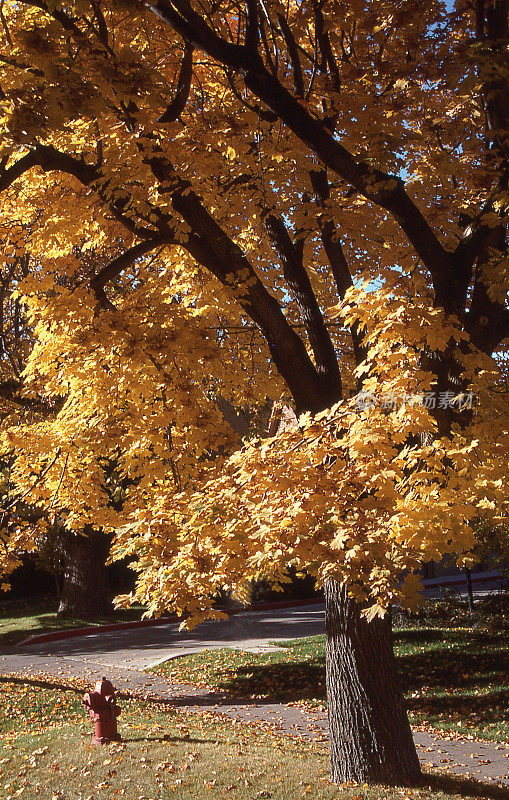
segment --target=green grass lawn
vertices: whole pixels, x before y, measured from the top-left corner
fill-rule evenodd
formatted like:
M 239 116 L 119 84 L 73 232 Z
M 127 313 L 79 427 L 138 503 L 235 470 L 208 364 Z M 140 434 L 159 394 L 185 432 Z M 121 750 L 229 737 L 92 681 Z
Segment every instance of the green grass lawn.
M 93 621 L 81 619 L 59 619 L 56 614 L 58 603 L 56 598 L 39 598 L 29 600 L 5 601 L 0 604 L 0 646 L 8 646 L 13 645 L 30 636 L 55 630 L 77 628 L 135 620 L 139 620 L 144 610 L 141 606 L 134 606 L 130 609 L 113 611 L 108 617 L 97 618 Z
M 475 631 L 471 629 L 431 628 L 407 628 L 394 631 L 395 652 L 406 695 L 411 723 L 415 726 L 424 726 L 440 731 L 455 732 L 485 740 L 509 741 L 509 689 L 507 682 L 509 671 L 508 636 L 502 632 Z M 258 655 L 227 649 L 206 652 L 169 661 L 153 670 L 178 682 L 186 682 L 221 690 L 241 697 L 274 701 L 325 704 L 325 675 L 324 636 L 314 636 L 285 643 L 281 651 Z
M 97 800 L 121 797 L 127 800 L 207 800 L 271 798 L 277 800 L 387 800 L 456 800 L 461 798 L 508 799 L 508 791 L 484 784 L 438 775 L 426 775 L 417 789 L 389 789 L 363 786 L 335 787 L 328 783 L 327 747 L 322 743 L 307 744 L 264 731 L 260 727 L 212 721 L 201 715 L 177 713 L 169 706 L 121 699 L 123 708 L 118 727 L 125 741 L 101 747 L 93 745 L 91 739 L 92 723 L 81 708 L 82 689 L 45 685 L 37 680 L 1 678 L 0 685 L 0 796 L 4 800 Z

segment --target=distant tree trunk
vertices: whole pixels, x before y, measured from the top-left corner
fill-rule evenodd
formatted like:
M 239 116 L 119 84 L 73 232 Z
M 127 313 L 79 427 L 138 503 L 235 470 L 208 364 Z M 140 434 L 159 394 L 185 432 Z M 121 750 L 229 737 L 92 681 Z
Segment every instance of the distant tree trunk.
M 465 572 L 467 583 L 467 596 L 469 609 L 469 613 L 472 614 L 474 610 L 474 599 L 473 590 L 471 569 L 465 566 Z
M 346 589 L 334 580 L 328 580 L 325 587 L 326 607 L 326 640 L 327 689 L 331 759 L 331 776 L 334 783 L 350 781 L 396 785 L 410 785 L 418 781 L 421 772 L 399 682 L 393 652 L 391 626 L 389 618 L 367 622 L 360 616 L 360 607 L 347 596 Z
M 83 535 L 65 531 L 61 538 L 61 549 L 64 566 L 63 578 L 58 615 L 59 617 L 90 619 L 108 614 L 112 609 L 108 578 L 105 563 L 111 543 L 110 537 L 102 532 L 90 531 Z

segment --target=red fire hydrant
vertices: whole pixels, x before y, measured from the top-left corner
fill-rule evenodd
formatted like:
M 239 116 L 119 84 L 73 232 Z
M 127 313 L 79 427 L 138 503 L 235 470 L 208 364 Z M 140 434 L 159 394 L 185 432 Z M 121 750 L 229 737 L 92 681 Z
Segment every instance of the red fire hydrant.
M 117 718 L 122 710 L 117 706 L 114 688 L 110 681 L 104 677 L 96 683 L 94 692 L 85 694 L 83 698 L 83 702 L 89 714 L 95 722 L 95 734 L 92 741 L 97 744 L 104 744 L 113 741 L 121 741 L 121 737 L 117 730 Z

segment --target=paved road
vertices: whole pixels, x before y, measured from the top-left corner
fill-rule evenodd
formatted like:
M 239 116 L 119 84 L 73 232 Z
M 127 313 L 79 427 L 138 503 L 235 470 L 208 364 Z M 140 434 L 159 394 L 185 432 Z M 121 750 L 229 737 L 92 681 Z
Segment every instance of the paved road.
M 228 647 L 254 652 L 265 652 L 273 648 L 271 642 L 318 634 L 324 632 L 324 605 L 312 604 L 296 608 L 251 612 L 234 615 L 227 621 L 203 623 L 191 631 L 179 631 L 179 623 L 167 623 L 152 627 L 120 630 L 112 632 L 95 633 L 48 643 L 29 645 L 17 648 L 17 653 L 28 658 L 35 654 L 76 660 L 113 666 L 121 665 L 135 669 L 145 669 L 170 658 L 204 650 Z
M 327 718 L 325 713 L 305 711 L 289 705 L 260 702 L 246 704 L 245 700 L 184 685 L 169 684 L 163 677 L 142 672 L 144 668 L 169 658 L 206 649 L 224 647 L 261 652 L 273 648 L 269 643 L 324 632 L 324 610 L 322 606 L 312 605 L 274 611 L 250 612 L 237 615 L 226 622 L 204 623 L 192 631 L 179 633 L 177 623 L 166 623 L 158 626 L 105 633 L 96 633 L 70 639 L 0 651 L 0 674 L 37 677 L 42 676 L 57 683 L 65 683 L 68 678 L 82 677 L 91 685 L 101 675 L 106 673 L 119 689 L 144 697 L 150 697 L 184 710 L 205 711 L 259 724 L 290 734 L 309 739 L 327 738 Z M 439 771 L 451 772 L 480 780 L 497 781 L 509 786 L 509 747 L 461 740 L 449 740 L 417 730 L 414 736 L 421 762 Z

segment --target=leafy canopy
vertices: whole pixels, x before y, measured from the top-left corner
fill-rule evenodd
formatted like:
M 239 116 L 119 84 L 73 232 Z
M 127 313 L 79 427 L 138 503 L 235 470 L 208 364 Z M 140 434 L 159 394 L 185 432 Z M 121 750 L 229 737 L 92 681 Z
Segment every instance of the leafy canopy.
M 312 0 L 298 3 L 105 0 L 7 0 L 2 4 L 0 196 L 3 240 L 1 369 L 4 570 L 13 569 L 16 552 L 37 548 L 41 528 L 58 520 L 77 532 L 89 525 L 116 532 L 115 556 L 131 555 L 140 573 L 137 594 L 156 614 L 169 607 L 188 612 L 195 621 L 212 614 L 211 599 L 220 586 L 241 592 L 258 573 L 282 582 L 290 565 L 346 582 L 369 616 L 383 612 L 390 601 L 415 602 L 417 564 L 452 552 L 467 560 L 475 542 L 469 522 L 483 513 L 496 525 L 507 518 L 507 379 L 504 343 L 509 333 L 507 227 L 508 130 L 507 3 L 441 3 Z M 300 424 L 268 439 L 253 438 L 242 450 L 230 423 L 237 408 L 255 420 L 275 400 L 295 405 Z M 11 515 L 23 502 L 39 509 L 38 524 Z M 353 395 L 361 388 L 378 399 L 363 410 Z M 23 303 L 25 337 L 16 337 Z M 436 399 L 427 406 L 415 400 L 425 394 Z M 473 409 L 459 402 L 472 392 Z M 397 395 L 394 408 L 380 401 Z

